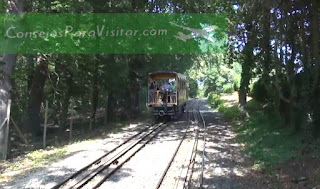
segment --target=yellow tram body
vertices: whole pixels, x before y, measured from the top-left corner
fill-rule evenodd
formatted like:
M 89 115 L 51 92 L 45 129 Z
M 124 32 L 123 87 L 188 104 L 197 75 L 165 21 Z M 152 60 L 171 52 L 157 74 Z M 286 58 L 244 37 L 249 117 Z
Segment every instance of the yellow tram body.
M 163 116 L 169 116 L 174 117 L 178 113 L 183 111 L 185 107 L 188 96 L 188 81 L 186 76 L 182 74 L 172 71 L 157 71 L 149 73 L 148 84 L 148 89 L 147 106 L 156 117 Z

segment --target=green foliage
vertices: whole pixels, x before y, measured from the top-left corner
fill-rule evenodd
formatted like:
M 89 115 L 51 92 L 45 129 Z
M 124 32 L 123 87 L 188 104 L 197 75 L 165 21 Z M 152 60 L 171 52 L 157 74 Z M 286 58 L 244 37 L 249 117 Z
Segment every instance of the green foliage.
M 259 102 L 253 100 L 248 103 L 248 107 L 250 116 L 247 121 L 242 123 L 241 125 L 237 127 L 238 137 L 239 142 L 246 144 L 246 153 L 254 159 L 255 167 L 262 168 L 272 168 L 272 166 L 287 160 L 300 158 L 306 148 L 309 148 L 308 145 L 314 146 L 320 140 L 314 140 L 310 138 L 308 132 L 303 132 L 295 133 L 292 128 L 287 128 L 281 127 L 281 121 L 276 112 L 277 111 L 268 111 L 262 110 Z M 319 154 L 318 149 L 313 152 L 314 155 Z
M 233 121 L 238 120 L 240 116 L 240 112 L 238 106 L 236 105 L 229 107 L 225 106 L 227 105 L 221 104 L 218 108 L 218 110 L 221 114 L 222 112 L 223 118 L 227 121 Z
M 240 83 L 241 77 L 240 75 L 235 75 L 233 85 L 233 89 L 234 91 L 238 91 L 240 87 Z
M 204 95 L 205 91 L 205 90 L 203 86 L 199 86 L 198 92 L 198 96 L 203 98 L 207 96 Z
M 193 98 L 197 96 L 198 92 L 198 86 L 197 81 L 193 79 L 189 79 L 189 97 Z
M 225 64 L 221 59 L 221 57 L 217 57 L 217 58 L 212 57 L 209 61 L 214 61 L 212 63 L 210 62 L 208 66 L 207 65 L 207 70 L 204 71 L 204 77 L 205 95 L 208 95 L 210 91 L 221 93 L 231 93 L 236 89 L 238 89 L 238 86 L 240 82 L 240 73 L 238 73 L 238 69 L 239 65 L 238 63 L 234 63 L 233 69 L 231 66 Z
M 280 119 L 273 113 L 266 114 L 266 113 L 259 111 L 252 113 L 248 121 L 242 124 L 237 130 L 239 134 L 239 141 L 246 144 L 247 153 L 253 157 L 255 161 L 255 164 L 259 164 L 259 167 L 264 168 L 268 166 L 276 164 L 294 157 L 298 156 L 298 154 L 295 154 L 295 150 L 300 149 L 303 144 L 303 140 L 302 136 L 298 135 L 293 135 L 291 130 L 287 128 L 281 130 L 280 123 Z
M 223 92 L 226 93 L 230 93 L 234 92 L 234 85 L 232 84 L 227 84 L 223 85 L 222 89 L 223 87 Z
M 318 49 L 318 36 L 314 35 L 317 19 L 312 19 L 312 15 L 319 9 L 311 1 L 286 3 L 273 2 L 261 5 L 262 1 L 252 2 L 248 7 L 248 1 L 217 1 L 211 2 L 199 1 L 177 2 L 165 1 L 159 4 L 152 1 L 128 1 L 124 0 L 107 2 L 101 1 L 82 1 L 61 0 L 47 1 L 25 1 L 25 12 L 39 12 L 91 13 L 98 12 L 118 13 L 125 12 L 154 12 L 158 13 L 171 12 L 190 12 L 199 13 L 225 11 L 228 15 L 228 51 L 226 55 L 151 55 L 147 54 L 135 55 L 67 55 L 59 54 L 50 56 L 48 75 L 44 89 L 44 99 L 38 99 L 42 102 L 48 100 L 52 117 L 56 117 L 56 123 L 60 123 L 61 115 L 71 100 L 74 104 L 71 112 L 85 114 L 92 110 L 92 98 L 94 91 L 98 91 L 98 108 L 106 107 L 107 97 L 113 97 L 108 108 L 113 110 L 116 116 L 127 113 L 128 106 L 135 105 L 132 99 L 147 86 L 147 73 L 156 70 L 173 70 L 183 73 L 187 72 L 190 77 L 190 96 L 196 96 L 196 89 L 195 80 L 202 84 L 198 90 L 200 95 L 207 96 L 210 104 L 221 112 L 227 120 L 236 120 L 239 116 L 238 106 L 227 107 L 221 100 L 217 93 L 237 91 L 240 87 L 241 73 L 247 78 L 262 77 L 268 81 L 267 86 L 269 88 L 278 82 L 282 84 L 278 92 L 282 92 L 284 96 L 292 99 L 307 115 L 304 122 L 312 122 L 319 133 L 319 85 L 316 81 L 319 77 L 316 64 L 319 60 L 318 53 L 313 52 Z M 258 111 L 262 108 L 258 102 L 264 102 L 272 100 L 268 97 L 276 91 L 267 91 L 265 87 L 260 80 L 251 84 L 250 88 L 251 94 L 255 100 L 248 103 L 249 112 L 254 112 L 243 126 L 245 142 L 252 146 L 251 151 L 262 162 L 276 162 L 283 157 L 285 152 L 294 140 L 287 130 L 279 130 L 279 120 L 269 111 L 267 115 Z M 38 55 L 34 55 L 33 60 L 29 61 L 28 55 L 19 55 L 16 68 L 11 76 L 12 82 L 12 116 L 21 126 L 24 121 L 29 101 L 30 88 L 35 69 L 35 62 Z M 0 0 L 0 12 L 6 12 L 8 1 Z M 271 155 L 272 161 L 267 159 L 268 151 Z M 266 148 L 275 145 L 278 150 Z M 274 157 L 278 151 L 280 157 Z M 271 38 L 273 42 L 271 49 L 270 44 Z M 294 11 L 298 14 L 288 14 Z M 311 23 L 306 25 L 306 19 Z M 268 10 L 277 10 L 272 13 Z M 266 8 L 261 12 L 261 7 Z
M 223 118 L 227 121 L 233 121 L 238 119 L 240 115 L 240 112 L 238 106 L 236 105 L 230 107 L 226 106 L 226 105 L 221 98 L 221 95 L 211 92 L 208 97 L 208 101 L 211 106 L 211 107 L 215 108 L 222 114 Z
M 248 111 L 253 112 L 260 111 L 262 110 L 261 103 L 257 102 L 259 101 L 254 100 L 250 100 L 247 104 Z
M 271 99 L 270 98 L 269 92 L 266 88 L 261 79 L 259 80 L 255 82 L 254 81 L 253 87 L 250 94 L 256 101 L 261 102 L 266 102 Z
M 210 93 L 209 93 L 208 97 L 208 101 L 211 106 L 214 107 L 218 107 L 222 102 L 223 101 L 219 98 L 221 97 L 219 94 L 212 92 Z
M 0 13 L 5 13 L 6 11 L 7 6 L 8 2 L 7 0 L 0 0 Z
M 245 145 L 245 152 L 253 158 L 254 162 L 254 167 L 258 169 L 272 168 L 274 165 L 290 159 L 296 159 L 301 157 L 306 149 L 313 149 L 311 155 L 316 158 L 320 157 L 320 151 L 318 149 L 319 140 L 315 140 L 310 137 L 310 133 L 306 132 L 307 131 L 297 133 L 291 128 L 285 128 L 281 126 L 281 121 L 276 112 L 272 107 L 262 109 L 261 104 L 255 100 L 248 101 L 249 116 L 246 121 L 242 122 L 237 126 L 236 131 L 238 133 L 237 140 Z M 240 113 L 238 106 L 236 105 L 229 107 L 219 100 L 220 96 L 214 93 L 210 93 L 208 100 L 212 106 L 214 105 L 223 116 L 226 121 L 235 121 L 239 119 Z M 218 102 L 216 107 L 214 102 Z

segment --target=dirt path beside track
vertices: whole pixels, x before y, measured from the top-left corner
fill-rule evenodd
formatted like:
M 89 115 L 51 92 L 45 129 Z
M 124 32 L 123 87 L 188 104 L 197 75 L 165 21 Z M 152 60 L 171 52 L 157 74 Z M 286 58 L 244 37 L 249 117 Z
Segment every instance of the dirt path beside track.
M 243 152 L 244 146 L 240 144 L 236 141 L 236 134 L 233 130 L 233 127 L 224 121 L 222 117 L 217 111 L 210 108 L 207 104 L 206 99 L 195 99 L 190 101 L 190 103 L 197 103 L 203 115 L 206 122 L 207 132 L 205 156 L 204 183 L 204 188 L 216 188 L 221 189 L 238 188 L 236 189 L 242 188 L 246 189 L 251 188 L 277 188 L 268 176 L 264 175 L 259 172 L 252 169 L 252 163 L 249 157 L 246 157 Z M 202 151 L 198 152 L 202 154 Z

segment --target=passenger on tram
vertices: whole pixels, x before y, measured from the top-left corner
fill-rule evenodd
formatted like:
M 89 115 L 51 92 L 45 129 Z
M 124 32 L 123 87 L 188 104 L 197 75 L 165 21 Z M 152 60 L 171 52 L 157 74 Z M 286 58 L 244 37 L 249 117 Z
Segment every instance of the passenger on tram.
M 171 99 L 169 100 L 173 103 L 176 103 L 176 93 L 177 95 L 176 90 L 176 85 L 175 80 L 171 80 L 170 83 L 171 90 L 170 91 L 170 95 Z
M 155 101 L 155 93 L 156 85 L 155 80 L 154 82 L 151 78 L 149 88 L 149 103 L 154 103 Z
M 162 90 L 165 91 L 169 91 L 171 87 L 170 83 L 168 82 L 167 82 L 162 86 Z

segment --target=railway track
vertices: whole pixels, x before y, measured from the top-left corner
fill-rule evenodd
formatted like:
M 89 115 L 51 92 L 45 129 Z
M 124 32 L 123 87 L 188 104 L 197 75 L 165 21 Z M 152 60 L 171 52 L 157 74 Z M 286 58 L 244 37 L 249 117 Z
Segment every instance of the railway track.
M 178 152 L 183 142 L 186 137 L 189 130 L 190 124 L 190 114 L 189 111 L 187 116 L 188 118 L 186 129 L 185 132 L 182 137 L 170 160 L 162 175 L 159 180 L 158 185 L 157 183 L 156 189 L 159 189 L 161 186 L 165 178 L 166 177 L 169 170 Z
M 200 126 L 203 132 L 203 142 L 204 146 L 202 150 L 205 150 L 205 123 L 202 115 L 200 111 L 199 112 L 199 107 L 193 107 L 192 111 L 188 112 L 188 120 L 185 133 L 181 139 L 180 142 L 172 156 L 157 185 L 156 188 L 168 188 L 170 185 L 170 188 L 191 188 L 191 182 L 193 174 L 194 166 L 196 162 L 196 158 L 198 150 L 199 138 L 200 130 Z M 174 159 L 178 156 L 180 150 L 185 152 L 180 152 L 181 153 L 180 157 L 185 155 L 182 153 L 187 153 L 186 158 L 183 163 L 178 162 L 180 170 L 179 175 L 174 176 L 169 174 L 170 169 L 175 169 L 178 167 L 171 168 L 174 163 Z M 200 178 L 200 186 L 202 187 L 203 180 L 204 162 L 204 151 L 203 151 L 202 158 Z M 192 141 L 187 141 L 191 138 L 193 138 Z M 184 143 L 187 147 L 182 147 Z M 190 126 L 191 125 L 194 127 L 190 128 Z M 172 179 L 174 179 L 174 185 Z M 186 138 L 188 138 L 186 142 Z
M 200 112 L 199 111 L 199 107 L 196 108 L 198 109 L 194 112 L 194 117 L 196 124 L 196 129 L 194 142 L 192 147 L 191 154 L 189 161 L 189 165 L 187 167 L 186 175 L 184 180 L 183 187 L 184 188 L 190 188 L 191 184 L 191 182 L 193 174 L 194 166 L 196 162 L 195 161 L 198 150 L 199 134 L 199 127 L 200 121 L 199 116 Z
M 201 166 L 200 183 L 200 188 L 203 188 L 204 180 L 204 174 L 203 176 L 205 165 L 205 158 L 206 142 L 206 132 L 207 132 L 205 120 L 202 114 L 201 115 L 201 111 L 200 113 L 199 111 L 203 127 L 203 148 L 201 160 Z
M 195 158 L 198 150 L 199 128 L 198 126 L 199 118 L 197 114 L 199 111 L 194 108 L 190 111 L 189 110 L 187 115 L 188 119 L 186 129 L 184 134 L 180 141 L 180 142 L 172 156 L 157 185 L 156 188 L 186 188 L 190 185 L 188 184 L 192 177 L 192 172 L 195 161 Z M 175 158 L 180 159 L 184 159 L 183 163 L 175 161 Z M 177 176 L 176 170 L 180 170 Z
M 202 115 L 198 107 L 195 107 L 187 113 L 187 122 L 184 133 L 162 175 L 157 184 L 156 188 L 182 188 L 190 188 L 196 186 L 198 188 L 203 186 L 203 174 L 205 161 L 205 123 Z M 109 178 L 137 153 L 143 148 L 163 130 L 168 126 L 168 123 L 161 123 L 159 124 L 154 124 L 144 129 L 132 136 L 109 152 L 105 154 L 81 169 L 54 187 L 53 189 L 64 188 L 72 189 L 85 188 L 98 188 Z M 190 182 L 196 179 L 193 178 L 193 172 L 196 162 L 196 158 L 197 156 L 197 167 L 201 166 L 198 180 L 200 180 L 200 184 L 196 184 Z M 199 138 L 203 138 L 203 151 L 201 160 L 199 160 L 198 151 L 199 153 Z M 174 174 L 168 174 L 171 170 L 177 168 L 180 172 L 178 175 Z M 184 159 L 184 162 L 174 162 L 178 159 Z M 172 164 L 176 164 L 174 168 L 172 168 Z M 163 182 L 167 183 L 171 184 L 163 184 Z M 201 137 L 201 130 L 202 132 L 202 137 Z M 178 155 L 181 158 L 177 158 Z M 175 180 L 172 186 L 173 180 Z
M 148 128 L 146 128 L 131 137 L 113 149 L 109 152 L 105 154 L 86 166 L 81 169 L 54 187 L 52 189 L 65 188 L 73 189 L 80 188 L 98 188 L 101 184 L 118 170 L 123 165 L 139 151 L 148 143 L 159 134 L 162 130 L 169 125 L 166 123 L 159 123 L 161 124 L 154 125 Z

